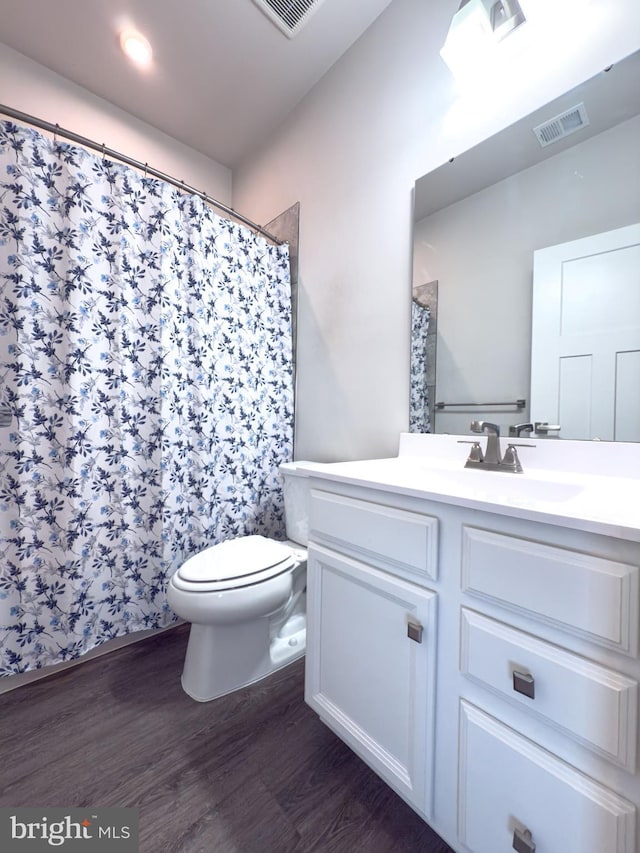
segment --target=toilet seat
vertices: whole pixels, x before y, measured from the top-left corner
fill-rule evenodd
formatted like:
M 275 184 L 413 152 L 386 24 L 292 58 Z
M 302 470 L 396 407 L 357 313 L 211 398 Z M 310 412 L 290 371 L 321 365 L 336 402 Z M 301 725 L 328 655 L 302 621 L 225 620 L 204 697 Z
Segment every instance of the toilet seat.
M 292 570 L 298 563 L 291 549 L 282 543 L 257 535 L 253 535 L 225 541 L 212 546 L 190 557 L 173 575 L 172 582 L 177 588 L 195 593 L 231 590 L 258 584 Z

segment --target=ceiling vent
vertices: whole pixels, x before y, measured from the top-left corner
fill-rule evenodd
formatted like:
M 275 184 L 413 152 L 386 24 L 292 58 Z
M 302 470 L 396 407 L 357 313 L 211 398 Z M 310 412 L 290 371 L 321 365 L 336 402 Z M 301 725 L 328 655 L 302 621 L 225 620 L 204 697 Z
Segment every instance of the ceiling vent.
M 545 147 L 556 142 L 582 128 L 590 124 L 584 103 L 581 103 L 576 106 L 569 109 L 557 116 L 537 126 L 533 130 L 541 146 Z
M 322 4 L 325 0 L 254 0 L 254 2 L 267 16 L 287 37 L 292 38 L 298 33 L 314 13 Z

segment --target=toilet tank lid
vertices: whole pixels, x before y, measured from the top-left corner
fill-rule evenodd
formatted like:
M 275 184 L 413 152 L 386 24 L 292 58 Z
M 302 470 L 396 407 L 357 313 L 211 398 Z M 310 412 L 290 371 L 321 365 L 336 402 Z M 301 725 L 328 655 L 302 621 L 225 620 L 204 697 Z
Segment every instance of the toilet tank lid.
M 314 463 L 301 460 L 293 462 L 287 462 L 279 464 L 279 470 L 288 474 L 301 477 L 308 477 L 312 474 L 309 468 L 315 466 L 322 467 L 322 463 Z M 304 470 L 299 466 L 306 466 Z
M 205 582 L 246 577 L 272 568 L 284 571 L 294 560 L 291 549 L 282 543 L 256 534 L 225 541 L 207 548 L 187 559 L 177 573 L 182 580 L 193 582 Z

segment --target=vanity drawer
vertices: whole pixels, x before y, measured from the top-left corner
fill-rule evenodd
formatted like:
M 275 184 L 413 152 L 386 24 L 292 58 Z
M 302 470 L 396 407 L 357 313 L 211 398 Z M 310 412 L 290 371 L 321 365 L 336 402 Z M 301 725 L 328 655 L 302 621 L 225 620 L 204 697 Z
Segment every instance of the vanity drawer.
M 461 842 L 473 853 L 494 853 L 513 850 L 514 833 L 519 833 L 522 840 L 515 849 L 527 850 L 527 831 L 538 851 L 579 851 L 583 853 L 636 853 L 635 840 L 636 811 L 635 806 L 469 703 L 462 700 L 460 710 L 458 829 Z
M 462 534 L 462 587 L 465 592 L 489 599 L 587 638 L 594 642 L 631 655 L 637 655 L 638 606 L 638 567 L 576 551 L 465 525 Z
M 636 767 L 637 694 L 638 686 L 636 681 L 537 638 L 463 607 L 461 614 L 461 653 L 460 668 L 463 673 L 513 702 L 542 717 L 549 723 L 609 760 L 635 773 Z
M 413 580 L 422 579 L 436 580 L 437 574 L 438 518 L 315 489 L 311 491 L 310 512 L 310 537 L 313 541 L 356 557 L 364 558 L 370 564 L 387 569 Z

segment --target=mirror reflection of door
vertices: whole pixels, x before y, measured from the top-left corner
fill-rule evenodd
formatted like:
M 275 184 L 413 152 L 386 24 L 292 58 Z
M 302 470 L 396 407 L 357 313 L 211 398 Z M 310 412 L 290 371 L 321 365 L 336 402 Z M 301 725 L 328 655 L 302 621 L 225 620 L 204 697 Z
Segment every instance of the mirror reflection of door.
M 640 223 L 540 250 L 534 252 L 532 332 L 531 406 L 532 421 L 560 424 L 562 438 L 640 441 Z

